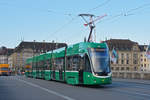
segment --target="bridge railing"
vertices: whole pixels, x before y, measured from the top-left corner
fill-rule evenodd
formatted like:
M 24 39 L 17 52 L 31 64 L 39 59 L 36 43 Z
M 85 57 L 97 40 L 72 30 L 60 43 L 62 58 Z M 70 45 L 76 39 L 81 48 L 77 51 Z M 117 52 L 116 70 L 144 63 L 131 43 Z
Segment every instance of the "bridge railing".
M 150 72 L 145 72 L 131 71 L 133 72 L 125 71 L 112 71 L 112 77 L 117 78 L 131 79 L 141 79 L 150 80 Z

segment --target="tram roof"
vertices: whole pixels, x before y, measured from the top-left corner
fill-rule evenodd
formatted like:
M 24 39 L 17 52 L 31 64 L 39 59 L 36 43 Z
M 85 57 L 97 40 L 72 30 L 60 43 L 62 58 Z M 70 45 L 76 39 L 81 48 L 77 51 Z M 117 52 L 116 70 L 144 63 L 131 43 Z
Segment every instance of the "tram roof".
M 69 45 L 67 49 L 67 56 L 75 55 L 80 54 L 87 52 L 87 48 L 105 48 L 107 47 L 106 43 L 100 43 L 86 42 L 79 42 L 81 43 L 72 44 L 74 45 Z M 41 61 L 46 59 L 50 59 L 51 57 L 51 52 L 52 54 L 52 58 L 57 58 L 66 56 L 65 55 L 65 47 L 57 49 L 56 50 L 50 51 L 46 53 L 44 53 L 38 56 L 35 56 L 31 58 L 27 59 L 27 63 L 29 63 L 33 61 L 33 62 L 37 61 Z

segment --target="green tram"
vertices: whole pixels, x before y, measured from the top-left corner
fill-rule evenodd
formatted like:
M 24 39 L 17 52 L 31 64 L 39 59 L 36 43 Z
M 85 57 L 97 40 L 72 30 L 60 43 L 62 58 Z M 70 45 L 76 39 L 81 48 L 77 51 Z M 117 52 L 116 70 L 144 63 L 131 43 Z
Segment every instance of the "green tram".
M 82 42 L 76 44 L 58 49 L 42 54 L 38 56 L 35 56 L 26 60 L 26 65 L 31 67 L 26 67 L 28 68 L 25 74 L 28 77 L 39 78 L 47 80 L 53 80 L 65 82 L 68 84 L 77 85 L 81 84 L 86 85 L 100 85 L 111 84 L 112 82 L 112 78 L 111 80 L 112 74 L 110 68 L 110 60 L 109 51 L 108 47 L 106 43 L 96 43 L 86 42 Z

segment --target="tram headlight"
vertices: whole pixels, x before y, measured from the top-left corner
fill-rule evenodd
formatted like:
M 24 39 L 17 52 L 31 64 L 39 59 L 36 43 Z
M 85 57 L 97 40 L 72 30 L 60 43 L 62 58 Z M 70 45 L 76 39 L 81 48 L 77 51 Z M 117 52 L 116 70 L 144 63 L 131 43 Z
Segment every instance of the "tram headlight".
M 98 76 L 97 72 L 95 75 Z
M 112 75 L 111 71 L 109 74 L 108 72 L 108 76 L 112 76 Z

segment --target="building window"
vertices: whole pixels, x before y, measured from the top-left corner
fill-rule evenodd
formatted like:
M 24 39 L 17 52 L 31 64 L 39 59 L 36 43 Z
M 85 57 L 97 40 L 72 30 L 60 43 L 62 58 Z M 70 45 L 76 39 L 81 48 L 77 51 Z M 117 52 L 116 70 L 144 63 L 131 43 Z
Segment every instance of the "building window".
M 116 71 L 120 70 L 119 69 L 119 67 L 116 67 Z
M 121 60 L 121 64 L 124 64 L 124 60 Z
M 137 60 L 135 60 L 134 59 L 133 64 L 137 64 Z
M 144 60 L 146 63 L 146 58 Z
M 141 63 L 143 60 L 144 59 L 141 59 Z
M 128 59 L 129 59 L 129 55 L 128 52 L 126 56 L 127 58 Z
M 127 59 L 126 64 L 129 64 L 129 60 L 128 61 Z
M 137 67 L 134 67 L 134 70 L 137 71 Z
M 119 63 L 117 58 L 116 64 L 118 64 Z
M 121 53 L 121 59 L 124 59 L 124 55 L 125 54 Z
M 135 52 L 133 55 L 134 58 L 137 58 L 138 56 Z
M 111 64 L 113 64 L 113 61 L 111 61 Z
M 129 71 L 129 67 L 127 67 L 126 70 Z
M 138 64 L 138 55 L 139 54 L 135 53 L 133 55 L 133 64 Z
M 146 64 L 144 64 L 144 67 L 146 67 Z
M 141 64 L 141 67 L 143 67 L 143 64 Z
M 121 67 L 121 70 L 124 70 L 124 67 Z
M 126 58 L 127 56 L 126 64 L 129 64 L 129 54 L 127 52 Z
M 140 70 L 143 71 L 143 69 Z

